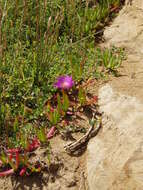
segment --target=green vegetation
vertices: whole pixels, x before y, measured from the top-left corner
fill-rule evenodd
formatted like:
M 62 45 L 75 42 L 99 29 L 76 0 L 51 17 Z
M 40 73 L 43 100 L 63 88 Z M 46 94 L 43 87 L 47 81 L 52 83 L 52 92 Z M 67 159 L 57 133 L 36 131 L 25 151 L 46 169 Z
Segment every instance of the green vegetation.
M 121 63 L 122 57 L 122 52 L 115 48 L 108 50 L 102 50 L 95 47 L 96 37 L 103 32 L 103 28 L 114 15 L 121 5 L 121 0 L 99 0 L 95 1 L 89 0 L 42 0 L 1 0 L 0 5 L 0 134 L 6 133 L 9 138 L 8 143 L 15 147 L 20 145 L 24 146 L 24 135 L 17 139 L 17 134 L 30 134 L 30 133 L 34 134 L 33 123 L 38 120 L 40 121 L 42 127 L 44 126 L 43 122 L 45 119 L 43 108 L 46 102 L 56 91 L 53 84 L 58 76 L 63 75 L 72 75 L 73 79 L 78 82 L 93 77 L 97 79 L 104 76 L 108 72 L 115 72 Z M 53 124 L 59 119 L 58 112 L 55 110 L 53 118 Z M 79 95 L 81 104 L 84 104 L 84 97 L 80 94 L 84 93 L 81 90 Z M 37 134 L 42 136 L 43 127 Z M 67 105 L 65 105 L 65 110 L 67 110 Z

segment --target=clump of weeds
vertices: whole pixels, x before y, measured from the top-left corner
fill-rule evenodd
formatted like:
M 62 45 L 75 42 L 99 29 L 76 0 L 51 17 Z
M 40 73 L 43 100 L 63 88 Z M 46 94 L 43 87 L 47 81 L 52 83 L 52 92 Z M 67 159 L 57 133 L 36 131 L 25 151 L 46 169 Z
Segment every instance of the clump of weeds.
M 102 34 L 104 26 L 117 14 L 124 1 L 116 0 L 103 0 L 99 1 L 85 0 L 69 0 L 65 1 L 59 0 L 23 0 L 17 1 L 1 0 L 0 5 L 0 139 L 1 143 L 0 148 L 0 176 L 4 176 L 15 173 L 21 176 L 25 175 L 29 175 L 34 172 L 40 172 L 42 167 L 39 162 L 35 163 L 31 163 L 29 159 L 31 152 L 42 146 L 50 147 L 50 140 L 60 129 L 60 123 L 64 121 L 67 115 L 74 114 L 79 109 L 90 103 L 95 103 L 97 98 L 93 98 L 89 101 L 86 90 L 83 86 L 83 82 L 90 78 L 98 79 L 103 78 L 111 73 L 117 75 L 117 70 L 121 64 L 123 57 L 123 51 L 114 47 L 111 49 L 102 49 L 95 47 L 95 43 L 99 34 Z

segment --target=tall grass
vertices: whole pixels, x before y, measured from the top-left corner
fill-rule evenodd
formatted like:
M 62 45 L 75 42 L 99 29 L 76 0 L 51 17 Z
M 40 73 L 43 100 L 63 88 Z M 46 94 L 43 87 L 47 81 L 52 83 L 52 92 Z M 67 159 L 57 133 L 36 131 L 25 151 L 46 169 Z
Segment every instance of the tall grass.
M 10 127 L 15 125 L 15 121 L 20 123 L 17 125 L 24 125 L 25 120 L 29 121 L 41 116 L 44 102 L 48 99 L 55 90 L 52 85 L 56 77 L 63 74 L 71 74 L 78 80 L 88 78 L 92 74 L 96 77 L 103 74 L 98 72 L 98 66 L 102 66 L 106 68 L 105 61 L 102 61 L 102 51 L 95 48 L 95 43 L 96 33 L 100 33 L 100 31 L 109 20 L 114 13 L 112 10 L 116 10 L 121 5 L 120 0 L 48 0 L 17 0 L 13 1 L 9 0 L 1 0 L 0 3 L 0 130 L 2 133 L 3 127 Z

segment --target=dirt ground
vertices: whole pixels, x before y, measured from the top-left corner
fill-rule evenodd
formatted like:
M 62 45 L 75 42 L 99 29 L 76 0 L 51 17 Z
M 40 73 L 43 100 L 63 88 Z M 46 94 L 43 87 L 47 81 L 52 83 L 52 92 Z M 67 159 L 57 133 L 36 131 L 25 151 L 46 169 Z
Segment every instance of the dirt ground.
M 0 189 L 3 190 L 31 190 L 29 189 L 36 190 L 65 190 L 69 189 L 73 190 L 84 189 L 83 186 L 87 185 L 85 184 L 84 184 L 86 176 L 85 175 L 85 157 L 86 153 L 83 153 L 83 155 L 77 156 L 71 156 L 66 153 L 64 149 L 64 145 L 70 141 L 66 141 L 61 138 L 61 135 L 56 135 L 52 140 L 51 138 L 51 142 L 50 165 L 47 160 L 47 156 L 44 155 L 43 151 L 45 151 L 45 149 L 40 149 L 36 150 L 36 154 L 38 155 L 38 160 L 39 158 L 41 162 L 47 163 L 48 167 L 44 167 L 46 168 L 39 174 L 34 174 L 31 176 L 27 177 L 23 177 L 15 176 L 15 175 L 3 178 L 0 178 Z M 76 134 L 75 138 L 79 138 L 82 134 Z
M 53 151 L 51 155 L 50 154 L 51 159 L 51 163 L 49 169 L 45 169 L 42 173 L 33 175 L 29 177 L 21 177 L 11 176 L 3 178 L 0 179 L 0 189 L 5 190 L 31 190 L 29 189 L 36 190 L 64 190 L 69 189 L 74 190 L 79 189 L 79 187 L 83 185 L 85 176 L 84 177 L 85 167 L 85 154 L 84 154 L 80 157 L 72 157 L 67 154 L 64 150 L 63 145 L 65 142 L 58 137 L 55 137 L 51 142 L 51 146 Z

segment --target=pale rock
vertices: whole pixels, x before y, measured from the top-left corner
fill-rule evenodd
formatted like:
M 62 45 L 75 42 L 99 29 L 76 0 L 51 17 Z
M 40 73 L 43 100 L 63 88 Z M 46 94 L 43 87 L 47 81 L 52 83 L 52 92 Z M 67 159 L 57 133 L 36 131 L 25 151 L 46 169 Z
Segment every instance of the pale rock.
M 88 146 L 87 166 L 87 170 L 89 186 L 89 190 L 143 190 L 143 105 L 136 98 L 128 96 L 122 95 L 113 91 L 109 85 L 106 85 L 99 90 L 99 100 L 100 110 L 103 114 L 103 127 L 99 134 L 95 138 L 91 140 Z

